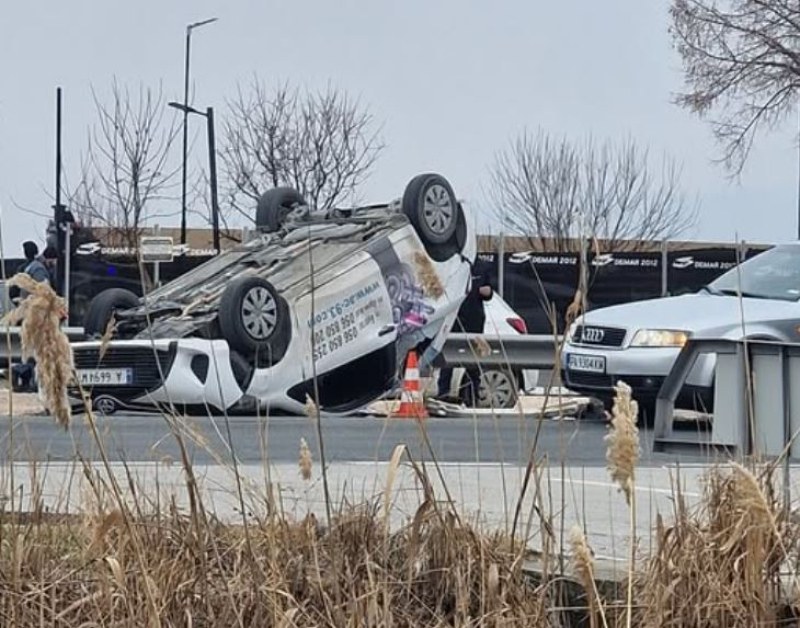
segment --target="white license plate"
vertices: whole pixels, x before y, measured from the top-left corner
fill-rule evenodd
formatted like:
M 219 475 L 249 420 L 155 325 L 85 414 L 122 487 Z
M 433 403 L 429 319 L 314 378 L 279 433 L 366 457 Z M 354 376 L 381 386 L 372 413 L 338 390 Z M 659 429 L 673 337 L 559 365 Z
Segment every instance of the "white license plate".
M 129 368 L 122 368 L 120 369 L 78 369 L 77 373 L 80 384 L 84 386 L 105 385 L 117 386 L 133 384 L 133 371 Z
M 569 354 L 567 357 L 567 365 L 569 370 L 596 373 L 605 374 L 605 356 L 599 356 Z

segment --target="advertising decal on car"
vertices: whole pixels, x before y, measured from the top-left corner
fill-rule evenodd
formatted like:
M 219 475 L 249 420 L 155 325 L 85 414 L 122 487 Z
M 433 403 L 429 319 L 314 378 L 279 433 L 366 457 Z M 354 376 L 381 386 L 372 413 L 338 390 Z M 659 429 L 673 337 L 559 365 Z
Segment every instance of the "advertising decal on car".
M 379 281 L 374 281 L 357 289 L 349 295 L 326 304 L 315 314 L 313 321 L 309 317 L 308 324 L 309 328 L 313 328 L 313 360 L 318 361 L 334 353 L 353 342 L 362 334 L 371 332 L 370 327 L 376 327 L 381 318 L 378 311 L 384 307 L 385 297 L 381 294 Z

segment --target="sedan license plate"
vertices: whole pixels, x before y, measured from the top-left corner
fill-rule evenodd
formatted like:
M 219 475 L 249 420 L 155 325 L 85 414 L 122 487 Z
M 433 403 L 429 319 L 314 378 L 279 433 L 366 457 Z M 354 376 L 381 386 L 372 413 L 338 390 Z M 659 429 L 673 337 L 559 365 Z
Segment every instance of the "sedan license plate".
M 605 356 L 580 355 L 576 354 L 569 354 L 567 357 L 567 365 L 569 370 L 603 374 L 605 373 Z
M 81 385 L 86 386 L 102 385 L 121 386 L 128 385 L 133 383 L 133 371 L 129 368 L 122 368 L 118 369 L 81 369 L 77 370 L 78 379 Z

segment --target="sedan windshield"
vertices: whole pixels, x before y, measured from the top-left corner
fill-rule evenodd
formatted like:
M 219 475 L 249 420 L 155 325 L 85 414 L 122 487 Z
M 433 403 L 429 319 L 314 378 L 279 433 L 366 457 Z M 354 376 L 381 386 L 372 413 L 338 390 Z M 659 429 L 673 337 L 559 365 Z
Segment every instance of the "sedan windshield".
M 731 295 L 741 295 L 745 297 L 788 300 L 793 301 L 800 299 L 800 245 L 782 245 L 759 254 L 743 263 L 737 268 L 733 268 L 712 282 L 706 289 L 710 294 Z

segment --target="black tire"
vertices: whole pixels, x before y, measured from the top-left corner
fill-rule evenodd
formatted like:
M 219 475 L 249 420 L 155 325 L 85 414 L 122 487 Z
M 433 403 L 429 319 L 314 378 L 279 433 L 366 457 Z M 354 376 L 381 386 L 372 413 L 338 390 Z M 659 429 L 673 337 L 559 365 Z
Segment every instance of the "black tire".
M 94 411 L 102 415 L 109 416 L 115 414 L 120 407 L 119 402 L 113 397 L 106 395 L 101 395 L 92 401 L 92 407 Z
M 279 187 L 268 191 L 259 198 L 256 210 L 256 227 L 262 231 L 273 232 L 280 230 L 288 214 L 299 205 L 306 205 L 306 201 L 300 193 L 291 187 Z
M 266 367 L 275 364 L 283 358 L 291 338 L 291 319 L 288 305 L 269 281 L 261 277 L 251 276 L 234 280 L 224 291 L 220 300 L 218 315 L 220 331 L 232 349 L 249 358 L 254 358 L 258 367 Z
M 438 174 L 429 173 L 419 175 L 413 178 L 406 187 L 402 201 L 402 210 L 409 219 L 427 248 L 433 248 L 452 243 L 456 236 L 460 216 L 463 212 L 450 185 L 446 179 Z
M 83 322 L 84 332 L 87 337 L 104 334 L 111 317 L 117 312 L 137 307 L 140 299 L 135 293 L 123 288 L 109 288 L 97 294 L 90 303 Z

